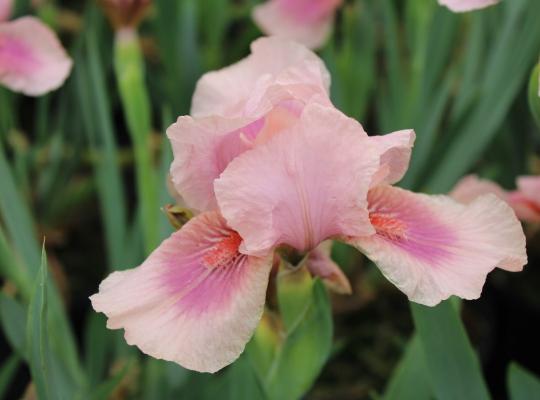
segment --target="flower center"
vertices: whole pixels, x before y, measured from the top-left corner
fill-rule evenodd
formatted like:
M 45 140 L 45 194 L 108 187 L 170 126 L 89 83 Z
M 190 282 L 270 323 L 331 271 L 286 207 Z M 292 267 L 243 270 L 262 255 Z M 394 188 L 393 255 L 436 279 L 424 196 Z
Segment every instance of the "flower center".
M 232 231 L 229 235 L 222 239 L 216 244 L 210 248 L 206 255 L 203 258 L 203 264 L 209 268 L 222 268 L 232 264 L 240 257 L 243 255 L 238 252 L 238 248 L 243 240 L 237 232 Z
M 391 240 L 398 240 L 406 238 L 407 227 L 406 224 L 398 219 L 392 217 L 387 214 L 378 213 L 374 212 L 369 214 L 370 221 L 376 231 L 376 233 L 387 238 Z

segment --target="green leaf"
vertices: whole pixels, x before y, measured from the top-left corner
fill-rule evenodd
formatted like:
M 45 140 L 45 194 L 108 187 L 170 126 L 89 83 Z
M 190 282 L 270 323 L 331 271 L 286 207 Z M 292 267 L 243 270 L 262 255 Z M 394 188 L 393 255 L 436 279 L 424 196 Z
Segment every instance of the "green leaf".
M 298 399 L 310 389 L 329 357 L 332 345 L 333 330 L 330 304 L 326 290 L 322 282 L 316 280 L 313 286 L 312 300 L 304 317 L 293 331 L 288 334 L 263 385 L 269 398 L 273 400 L 290 400 Z
M 50 347 L 48 331 L 48 305 L 50 298 L 47 293 L 48 282 L 47 273 L 47 264 L 45 251 L 43 247 L 41 265 L 36 281 L 35 287 L 29 304 L 26 331 L 27 360 L 30 367 L 31 374 L 39 399 L 68 400 L 75 398 L 75 392 L 83 387 L 77 388 L 74 374 L 59 357 L 59 353 L 54 353 Z
M 20 358 L 15 354 L 13 354 L 6 359 L 4 363 L 0 367 L 0 399 L 4 399 L 9 386 L 15 375 L 19 366 L 20 362 Z
M 118 373 L 117 373 L 111 378 L 102 383 L 91 390 L 90 400 L 106 400 L 110 399 L 113 392 L 118 386 L 129 370 L 131 366 L 128 362 Z
M 425 357 L 427 368 L 430 375 L 435 397 L 439 400 L 463 399 L 468 398 L 478 400 L 489 400 L 490 396 L 482 375 L 479 361 L 470 343 L 459 315 L 448 299 L 435 307 L 427 307 L 422 305 L 411 303 L 412 312 L 415 325 Z
M 387 387 L 383 400 L 429 400 L 433 398 L 430 380 L 424 358 L 424 354 L 418 336 L 415 335 L 408 344 L 404 355 L 394 372 Z
M 105 375 L 106 371 L 107 352 L 111 347 L 108 339 L 112 337 L 105 327 L 106 318 L 101 314 L 96 313 L 92 310 L 89 315 L 86 324 L 84 341 L 85 357 L 85 367 L 89 385 L 91 387 L 95 387 L 102 379 Z
M 35 385 L 38 398 L 45 400 L 59 398 L 54 396 L 55 384 L 51 385 L 50 360 L 47 332 L 47 265 L 45 252 L 43 248 L 40 270 L 36 280 L 36 285 L 30 302 L 27 323 L 27 333 L 28 359 L 32 378 Z
M 0 321 L 2 326 L 2 330 L 6 336 L 13 350 L 20 356 L 25 356 L 25 339 L 26 321 L 27 317 L 25 308 L 20 303 L 0 292 Z
M 532 72 L 530 77 L 528 89 L 528 94 L 529 106 L 532 114 L 539 128 L 540 128 L 540 83 L 539 78 L 540 62 L 537 63 Z
M 313 280 L 303 261 L 298 267 L 291 267 L 286 261 L 282 261 L 280 267 L 277 280 L 277 288 L 278 302 L 281 316 L 287 332 L 293 331 L 298 324 L 304 317 L 312 301 Z
M 516 363 L 514 362 L 510 364 L 507 377 L 508 386 L 511 400 L 540 400 L 540 379 Z

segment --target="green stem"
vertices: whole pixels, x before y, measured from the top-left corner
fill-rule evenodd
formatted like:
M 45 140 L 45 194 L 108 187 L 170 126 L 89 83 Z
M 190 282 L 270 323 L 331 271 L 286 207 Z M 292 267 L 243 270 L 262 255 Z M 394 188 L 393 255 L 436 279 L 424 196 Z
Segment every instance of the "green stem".
M 126 28 L 117 32 L 115 47 L 115 70 L 121 99 L 128 128 L 134 147 L 137 189 L 138 199 L 140 207 L 144 245 L 147 255 L 156 247 L 158 240 L 158 196 L 156 188 L 156 175 L 153 165 L 151 147 L 151 112 L 147 89 L 144 80 L 144 63 L 137 34 L 134 30 Z

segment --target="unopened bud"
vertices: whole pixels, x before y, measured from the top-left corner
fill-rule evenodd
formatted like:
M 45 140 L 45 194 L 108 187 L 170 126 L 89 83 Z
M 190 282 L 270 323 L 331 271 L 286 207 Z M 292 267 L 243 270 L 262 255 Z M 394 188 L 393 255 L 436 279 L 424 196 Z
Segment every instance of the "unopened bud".
M 193 216 L 193 212 L 187 208 L 175 205 L 165 205 L 162 209 L 172 226 L 177 230 L 187 223 Z
M 115 29 L 130 28 L 136 28 L 144 17 L 145 17 L 152 0 L 98 0 Z

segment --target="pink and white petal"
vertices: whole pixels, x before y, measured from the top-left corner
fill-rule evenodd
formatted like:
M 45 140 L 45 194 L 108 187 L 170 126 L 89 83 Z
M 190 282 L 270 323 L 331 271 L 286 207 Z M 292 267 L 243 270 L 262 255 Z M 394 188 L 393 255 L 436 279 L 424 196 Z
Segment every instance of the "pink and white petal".
M 481 9 L 497 4 L 501 0 L 439 0 L 439 4 L 445 6 L 449 9 L 454 12 L 466 12 Z
M 414 193 L 390 186 L 381 186 L 369 191 L 370 218 L 377 233 L 373 236 L 350 239 L 350 243 L 356 246 L 378 265 L 384 275 L 408 296 L 411 301 L 432 306 L 453 295 L 468 299 L 474 299 L 480 296 L 487 274 L 497 267 L 513 271 L 520 271 L 527 262 L 523 230 L 512 209 L 503 201 L 491 194 L 480 197 L 468 205 L 461 204 L 446 196 L 432 196 Z
M 307 267 L 309 271 L 313 276 L 320 277 L 327 287 L 334 292 L 341 294 L 352 294 L 352 289 L 349 280 L 338 265 L 333 261 L 330 255 L 333 241 L 327 240 L 322 243 L 308 254 Z
M 459 202 L 466 204 L 470 203 L 480 196 L 487 194 L 493 194 L 505 201 L 508 199 L 508 193 L 496 183 L 492 181 L 478 178 L 476 175 L 468 175 L 461 179 L 455 186 L 449 194 L 449 196 Z
M 53 31 L 36 18 L 30 17 L 24 17 L 13 21 L 0 24 L 0 83 L 12 90 L 32 96 L 42 95 L 61 86 L 70 73 L 72 66 L 72 62 Z
M 6 21 L 10 18 L 12 11 L 13 4 L 13 0 L 0 0 L 0 23 Z
M 375 147 L 367 137 L 363 136 L 360 124 L 333 108 L 311 103 L 304 110 L 298 123 L 261 145 L 233 160 L 214 185 L 215 191 L 220 209 L 230 226 L 241 234 L 244 240 L 240 250 L 252 255 L 280 244 L 287 244 L 300 251 L 311 250 L 324 240 L 336 235 L 364 235 L 373 233 L 367 210 L 367 192 L 372 176 L 378 168 L 379 156 Z
M 90 297 L 95 311 L 106 313 L 107 327 L 111 329 L 124 329 L 127 343 L 136 346 L 145 353 L 155 358 L 173 361 L 187 368 L 202 372 L 214 372 L 233 362 L 242 352 L 257 325 L 263 311 L 272 255 L 260 258 L 239 254 L 238 249 L 241 239 L 236 232 L 230 230 L 218 213 L 205 213 L 196 217 L 159 246 L 140 267 L 134 269 L 113 273 L 101 283 L 98 293 Z
M 415 134 L 414 130 L 404 130 L 384 135 L 372 136 L 371 138 L 376 144 L 379 149 L 381 156 L 379 169 L 373 178 L 372 187 L 378 186 L 380 184 L 392 184 L 401 180 L 405 174 L 408 168 L 410 160 L 412 148 L 415 141 Z
M 520 192 L 525 196 L 539 203 L 540 203 L 540 176 L 521 176 L 517 178 L 517 187 Z
M 316 49 L 322 46 L 327 40 L 331 33 L 334 19 L 334 14 L 330 13 L 316 20 L 310 21 L 300 21 L 294 15 L 283 10 L 278 1 L 271 0 L 254 8 L 252 15 L 254 21 L 265 34 L 280 37 L 298 42 L 312 49 Z
M 216 115 L 225 116 L 230 118 L 245 117 L 245 104 L 251 97 L 262 98 L 267 89 L 276 83 L 283 84 L 291 84 L 290 74 L 295 78 L 294 85 L 303 85 L 305 92 L 305 86 L 311 87 L 310 96 L 313 92 L 328 95 L 330 83 L 330 75 L 321 59 L 315 54 L 300 44 L 275 37 L 257 39 L 251 46 L 251 55 L 231 66 L 204 75 L 197 83 L 192 102 L 191 114 L 195 117 L 202 117 Z M 294 71 L 303 71 L 301 74 Z

